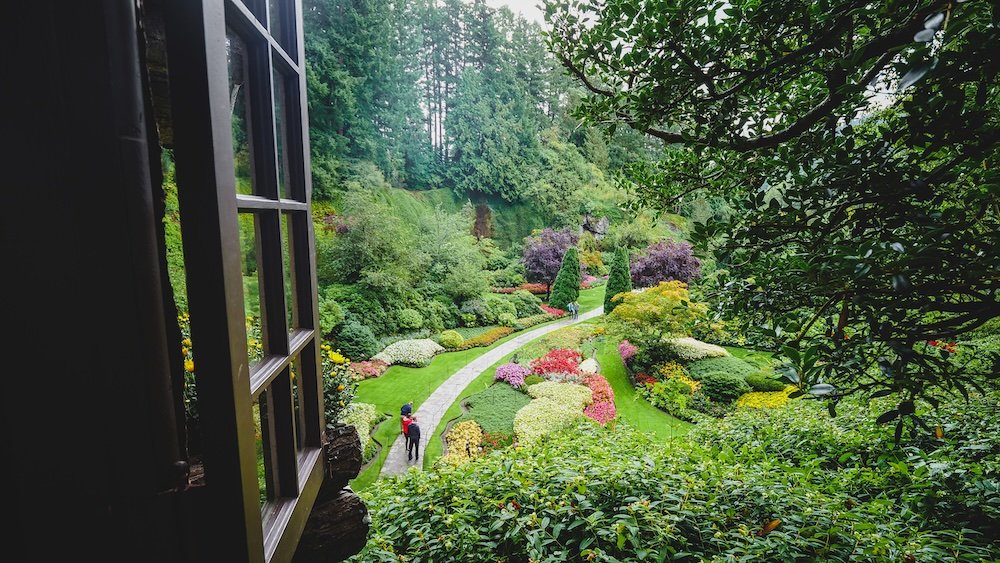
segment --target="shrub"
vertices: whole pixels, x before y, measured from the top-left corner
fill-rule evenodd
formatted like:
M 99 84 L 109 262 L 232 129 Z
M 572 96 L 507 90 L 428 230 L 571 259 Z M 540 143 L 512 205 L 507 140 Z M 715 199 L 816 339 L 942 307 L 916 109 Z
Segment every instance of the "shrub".
M 480 446 L 482 442 L 483 434 L 481 427 L 474 420 L 466 420 L 456 424 L 446 433 L 447 454 L 440 460 L 444 463 L 454 466 L 467 462 L 481 455 Z
M 675 362 L 668 362 L 660 367 L 657 372 L 660 380 L 674 379 L 683 383 L 689 387 L 692 393 L 698 391 L 701 385 L 698 381 L 689 377 L 683 366 Z
M 446 330 L 440 334 L 438 341 L 444 348 L 454 349 L 460 347 L 465 340 L 463 336 L 454 330 Z
M 422 367 L 428 365 L 436 354 L 445 350 L 442 346 L 430 339 L 417 339 L 400 341 L 389 346 L 374 356 L 373 359 L 382 361 L 390 365 L 400 364 L 418 367 Z
M 547 313 L 542 313 L 540 314 L 534 315 L 516 320 L 513 326 L 514 329 L 519 331 L 551 320 L 555 317 Z
M 383 415 L 379 413 L 375 405 L 366 403 L 361 403 L 353 402 L 348 405 L 340 415 L 339 422 L 348 425 L 354 426 L 357 431 L 361 444 L 362 452 L 368 452 L 372 441 L 371 437 L 371 433 L 375 426 L 383 419 Z
M 415 330 L 423 327 L 424 323 L 424 319 L 418 311 L 411 308 L 406 308 L 399 311 L 397 315 L 397 324 L 401 330 Z
M 649 246 L 643 255 L 636 257 L 632 262 L 630 269 L 632 283 L 637 287 L 650 287 L 664 281 L 677 280 L 683 282 L 689 282 L 700 274 L 700 261 L 693 256 L 691 244 L 687 242 L 673 242 L 661 241 Z
M 729 356 L 729 352 L 722 347 L 707 343 L 688 337 L 666 339 L 663 344 L 673 356 L 685 362 L 690 362 L 710 358 Z
M 562 260 L 562 264 L 553 284 L 549 302 L 550 306 L 565 310 L 568 304 L 577 300 L 579 295 L 579 288 L 581 280 L 579 259 L 576 248 L 571 247 L 566 250 Z
M 492 451 L 505 449 L 513 444 L 513 433 L 495 432 L 484 432 L 482 440 L 483 452 L 487 454 Z
M 322 336 L 332 336 L 334 332 L 345 320 L 345 315 L 342 308 L 335 299 L 322 297 L 319 301 L 319 318 Z
M 794 401 L 785 408 L 765 412 L 739 411 L 723 421 L 700 423 L 687 438 L 661 444 L 624 424 L 604 428 L 588 423 L 573 424 L 558 436 L 441 472 L 411 472 L 398 479 L 382 481 L 364 492 L 372 518 L 370 540 L 357 561 L 528 561 L 579 561 L 594 554 L 597 561 L 635 561 L 640 550 L 649 561 L 670 560 L 682 550 L 679 560 L 702 561 L 993 561 L 998 550 L 995 478 L 997 404 L 974 404 L 991 415 L 992 424 L 984 424 L 979 409 L 955 410 L 953 436 L 928 441 L 924 447 L 893 448 L 891 429 L 869 424 L 878 411 L 847 407 L 833 419 L 814 401 Z M 412 530 L 420 530 L 429 541 L 416 539 Z M 781 519 L 769 533 L 767 523 Z
M 774 392 L 783 391 L 786 386 L 785 382 L 775 379 L 762 372 L 754 372 L 744 378 L 754 391 L 765 392 Z
M 463 326 L 468 327 L 475 327 L 478 323 L 478 319 L 476 315 L 472 313 L 460 313 L 459 317 Z
M 357 386 L 349 367 L 349 360 L 337 351 L 332 350 L 328 344 L 321 344 L 321 355 L 322 381 L 324 399 L 325 417 L 328 425 L 334 424 L 354 398 Z
M 631 292 L 633 288 L 629 271 L 629 260 L 627 251 L 623 248 L 618 248 L 615 254 L 614 259 L 610 268 L 607 286 L 605 290 L 604 307 L 604 314 L 610 314 L 620 301 L 613 300 L 614 296 L 618 294 Z
M 692 378 L 700 380 L 704 374 L 714 372 L 725 372 L 744 378 L 757 371 L 757 368 L 745 361 L 731 356 L 723 356 L 725 357 L 708 358 L 692 362 L 687 365 L 687 369 Z
M 348 321 L 342 325 L 337 335 L 336 343 L 342 353 L 353 359 L 362 360 L 370 358 L 378 351 L 378 347 L 376 339 L 371 329 L 355 321 Z
M 655 381 L 638 389 L 639 393 L 643 396 L 653 405 L 679 418 L 683 418 L 692 394 L 691 388 L 683 382 L 677 379 L 669 379 L 661 381 Z
M 751 389 L 743 377 L 729 372 L 709 372 L 701 376 L 700 382 L 702 386 L 702 391 L 711 401 L 726 404 L 730 404 L 743 394 L 750 392 Z
M 496 323 L 502 326 L 509 327 L 513 327 L 516 323 L 516 318 L 513 314 L 507 313 L 502 313 L 497 316 Z
M 525 379 L 531 372 L 530 368 L 514 363 L 505 363 L 497 368 L 495 372 L 495 380 L 503 381 L 515 388 L 521 388 L 525 383 Z
M 624 363 L 628 364 L 629 360 L 638 352 L 638 348 L 627 340 L 623 340 L 619 343 L 618 350 L 621 358 Z
M 547 381 L 543 377 L 536 375 L 529 375 L 525 378 L 524 385 L 525 390 L 530 386 Z
M 585 386 L 571 383 L 560 383 L 547 381 L 528 387 L 528 394 L 532 397 L 536 399 L 546 398 L 574 408 L 581 413 L 585 406 L 593 402 L 593 394 L 590 388 Z
M 540 298 L 528 291 L 519 289 L 512 293 L 510 299 L 511 304 L 514 306 L 517 317 L 529 317 L 538 313 L 539 307 L 542 303 Z
M 582 410 L 549 398 L 539 398 L 532 401 L 517 412 L 514 418 L 514 429 L 516 440 L 521 444 L 529 444 L 539 441 L 543 436 L 572 426 L 574 422 L 583 417 Z

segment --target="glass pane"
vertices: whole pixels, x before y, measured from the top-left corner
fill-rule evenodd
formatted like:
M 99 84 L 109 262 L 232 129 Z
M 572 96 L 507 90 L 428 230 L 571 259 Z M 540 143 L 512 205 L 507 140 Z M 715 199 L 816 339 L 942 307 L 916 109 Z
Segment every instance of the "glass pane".
M 226 41 L 230 100 L 236 185 L 236 191 L 240 194 L 253 194 L 254 190 L 252 149 L 250 141 L 250 124 L 249 103 L 247 93 L 249 83 L 248 78 L 248 49 L 242 38 L 228 27 Z
M 239 217 L 241 252 L 241 271 L 243 280 L 244 296 L 244 311 L 246 320 L 248 353 L 251 369 L 263 358 L 265 350 L 260 311 L 260 280 L 258 264 L 259 258 L 259 251 L 257 243 L 257 215 L 250 213 L 241 213 Z
M 268 0 L 268 8 L 270 21 L 269 24 L 269 30 L 272 37 L 281 45 L 287 49 L 286 44 L 286 34 L 284 29 L 287 22 L 285 15 L 285 7 L 288 3 L 287 0 Z
M 297 450 L 302 450 L 305 445 L 305 433 L 301 430 L 305 427 L 304 414 L 302 407 L 303 399 L 302 394 L 304 390 L 299 384 L 301 371 L 301 361 L 299 356 L 292 360 L 290 373 L 292 390 L 295 433 L 296 447 Z
M 294 274 L 292 270 L 291 250 L 291 246 L 290 242 L 292 233 L 291 228 L 291 219 L 287 213 L 282 213 L 280 217 L 281 223 L 281 239 L 284 280 L 283 282 L 285 293 L 287 324 L 290 333 L 300 326 L 298 311 L 298 306 L 296 296 L 294 289 Z
M 288 165 L 286 151 L 286 101 L 286 90 L 283 76 L 275 69 L 273 76 L 274 94 L 273 92 L 277 158 L 279 198 L 290 198 L 287 187 L 288 177 Z
M 255 427 L 255 444 L 258 484 L 261 506 L 272 496 L 269 492 L 274 490 L 273 484 L 274 482 L 271 447 L 270 425 L 268 403 L 268 391 L 264 390 L 260 395 L 258 401 L 253 407 L 253 419 Z

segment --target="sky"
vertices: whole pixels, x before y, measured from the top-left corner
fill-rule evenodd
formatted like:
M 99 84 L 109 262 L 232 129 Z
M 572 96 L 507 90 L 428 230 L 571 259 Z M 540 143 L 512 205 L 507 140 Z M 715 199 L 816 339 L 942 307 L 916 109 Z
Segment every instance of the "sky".
M 542 0 L 485 0 L 489 6 L 496 8 L 503 6 L 507 6 L 515 14 L 519 13 L 525 18 L 544 26 L 543 12 L 539 7 Z

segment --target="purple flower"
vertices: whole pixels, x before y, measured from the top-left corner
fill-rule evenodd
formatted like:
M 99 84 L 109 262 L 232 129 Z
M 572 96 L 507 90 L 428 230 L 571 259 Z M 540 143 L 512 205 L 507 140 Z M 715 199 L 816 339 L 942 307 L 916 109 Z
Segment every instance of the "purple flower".
M 495 380 L 503 381 L 516 388 L 521 388 L 524 384 L 525 379 L 532 371 L 527 367 L 512 362 L 501 365 L 497 368 L 495 374 Z

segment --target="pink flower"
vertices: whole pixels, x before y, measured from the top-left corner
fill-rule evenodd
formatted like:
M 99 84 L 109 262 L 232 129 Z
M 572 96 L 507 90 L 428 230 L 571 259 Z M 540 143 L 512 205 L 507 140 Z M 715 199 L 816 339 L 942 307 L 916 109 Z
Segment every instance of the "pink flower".
M 525 379 L 531 372 L 529 368 L 520 365 L 516 363 L 507 363 L 498 367 L 495 372 L 495 380 L 504 381 L 513 387 L 518 388 L 523 387 Z
M 589 376 L 584 380 L 584 384 L 591 389 L 594 403 L 607 402 L 613 403 L 614 399 L 614 392 L 606 378 L 599 374 L 594 374 Z
M 638 348 L 627 340 L 622 340 L 618 346 L 619 352 L 623 362 L 627 363 L 637 352 Z
M 615 418 L 617 414 L 614 402 L 606 401 L 595 402 L 585 408 L 584 415 L 596 421 L 601 424 L 606 424 Z

